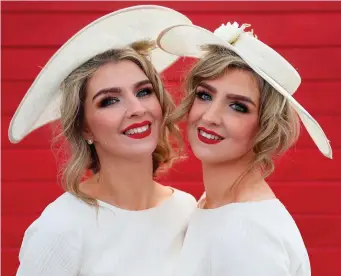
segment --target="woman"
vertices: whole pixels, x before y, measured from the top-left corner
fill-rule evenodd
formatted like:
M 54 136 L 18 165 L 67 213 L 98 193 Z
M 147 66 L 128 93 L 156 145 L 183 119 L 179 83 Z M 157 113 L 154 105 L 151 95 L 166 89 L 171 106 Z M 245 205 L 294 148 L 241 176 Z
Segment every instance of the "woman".
M 187 115 L 187 128 L 190 145 L 195 155 L 202 163 L 205 192 L 189 224 L 176 275 L 193 276 L 220 276 L 224 275 L 235 276 L 307 276 L 311 274 L 308 254 L 299 231 L 293 219 L 284 206 L 276 197 L 265 179 L 274 169 L 273 158 L 283 153 L 293 145 L 299 134 L 298 114 L 322 153 L 331 158 L 331 150 L 328 140 L 319 125 L 299 103 L 291 96 L 300 85 L 300 77 L 294 68 L 279 54 L 256 38 L 252 32 L 245 32 L 246 25 L 228 24 L 217 29 L 214 33 L 194 25 L 173 26 L 163 31 L 158 38 L 158 45 L 164 50 L 175 55 L 201 58 L 188 73 L 186 84 L 186 96 L 173 118 L 175 120 Z
M 195 199 L 190 195 L 155 182 L 153 177 L 161 166 L 169 164 L 174 157 L 168 134 L 177 135 L 177 129 L 173 123 L 164 121 L 174 106 L 170 96 L 164 89 L 156 69 L 162 71 L 175 61 L 174 56 L 162 52 L 146 39 L 153 39 L 164 28 L 176 23 L 191 23 L 186 17 L 170 9 L 154 6 L 138 6 L 110 14 L 87 26 L 67 42 L 50 60 L 35 81 L 19 107 L 11 123 L 9 134 L 11 141 L 17 142 L 34 129 L 59 117 L 61 121 L 62 134 L 70 146 L 71 156 L 63 175 L 63 186 L 65 193 L 48 206 L 41 215 L 26 231 L 19 256 L 20 264 L 17 274 L 21 276 L 114 275 L 170 275 L 182 244 L 189 217 L 196 205 Z M 86 169 L 92 170 L 92 175 L 84 180 Z

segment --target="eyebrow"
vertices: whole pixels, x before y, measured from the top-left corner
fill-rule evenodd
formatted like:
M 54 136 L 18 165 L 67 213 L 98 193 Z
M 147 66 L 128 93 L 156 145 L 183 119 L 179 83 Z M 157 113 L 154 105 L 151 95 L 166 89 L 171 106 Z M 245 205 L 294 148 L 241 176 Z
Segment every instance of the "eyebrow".
M 237 100 L 250 103 L 251 104 L 256 107 L 256 105 L 252 99 L 248 97 L 241 95 L 228 93 L 226 97 L 231 100 Z M 210 92 L 217 93 L 217 89 L 214 87 L 206 83 L 203 82 L 199 84 L 198 87 L 203 87 L 209 90 Z
M 108 88 L 104 88 L 98 91 L 93 97 L 92 101 L 93 101 L 99 96 L 104 94 L 115 93 L 121 93 L 122 91 L 122 89 L 118 87 L 110 87 Z M 146 79 L 135 83 L 133 86 L 134 89 L 140 88 L 139 87 L 147 84 L 151 84 L 151 81 L 148 79 Z

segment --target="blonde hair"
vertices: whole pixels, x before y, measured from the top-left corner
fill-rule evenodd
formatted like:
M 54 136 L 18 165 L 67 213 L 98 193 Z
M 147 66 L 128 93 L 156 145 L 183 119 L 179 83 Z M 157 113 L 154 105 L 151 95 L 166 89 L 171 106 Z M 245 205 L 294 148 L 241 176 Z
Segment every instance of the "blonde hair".
M 257 81 L 259 86 L 260 96 L 259 119 L 259 130 L 256 136 L 253 148 L 255 154 L 248 170 L 244 173 L 238 179 L 242 178 L 255 167 L 258 166 L 262 169 L 263 177 L 269 176 L 274 170 L 274 157 L 281 155 L 293 145 L 298 139 L 300 128 L 300 123 L 297 114 L 283 95 L 278 92 L 262 78 L 251 69 L 245 61 L 233 52 L 223 47 L 215 45 L 208 45 L 202 48 L 207 51 L 204 57 L 198 61 L 188 73 L 184 83 L 184 87 L 185 95 L 183 101 L 170 117 L 169 121 L 180 121 L 190 110 L 194 101 L 196 88 L 204 80 L 208 80 L 215 79 L 223 75 L 227 70 L 232 69 L 246 70 L 252 73 Z
M 64 138 L 64 145 L 69 145 L 68 149 L 71 155 L 62 169 L 62 178 L 61 183 L 64 190 L 69 192 L 80 198 L 87 203 L 93 205 L 97 205 L 95 199 L 80 191 L 79 186 L 87 170 L 91 170 L 94 174 L 100 171 L 100 162 L 94 145 L 88 145 L 83 136 L 84 120 L 84 103 L 86 95 L 87 82 L 99 67 L 109 62 L 117 62 L 123 60 L 129 60 L 135 63 L 146 75 L 151 82 L 162 109 L 163 119 L 158 143 L 152 155 L 153 167 L 153 172 L 154 176 L 161 167 L 171 166 L 173 159 L 177 156 L 175 151 L 171 145 L 172 141 L 182 146 L 181 136 L 177 127 L 171 120 L 165 120 L 174 109 L 175 105 L 170 95 L 164 88 L 159 75 L 149 60 L 148 55 L 150 51 L 154 47 L 154 43 L 147 41 L 141 41 L 133 44 L 128 47 L 120 49 L 113 49 L 95 56 L 73 71 L 63 82 L 61 86 L 63 93 L 61 105 L 61 133 L 57 136 L 55 141 Z M 174 136 L 176 140 L 168 140 Z

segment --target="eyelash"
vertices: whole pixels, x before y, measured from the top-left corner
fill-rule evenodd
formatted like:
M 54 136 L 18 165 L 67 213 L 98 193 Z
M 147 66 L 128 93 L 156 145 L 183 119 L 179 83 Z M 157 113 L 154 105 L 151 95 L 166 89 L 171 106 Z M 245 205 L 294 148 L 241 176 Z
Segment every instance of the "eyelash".
M 109 106 L 115 104 L 120 101 L 117 97 L 116 97 L 109 96 L 102 99 L 99 104 L 99 108 L 100 106 L 101 108 Z M 140 90 L 136 93 L 136 95 L 138 98 L 142 98 L 147 97 L 153 93 L 153 89 L 148 87 L 149 88 L 144 88 Z M 143 92 L 145 93 L 142 93 Z M 143 95 L 140 95 L 141 94 Z
M 239 102 L 234 102 L 228 105 L 237 112 L 244 113 L 248 113 L 249 111 L 248 107 L 244 104 Z M 209 93 L 205 91 L 197 91 L 196 93 L 196 97 L 201 101 L 211 101 L 212 99 L 212 97 Z
M 198 91 L 196 92 L 196 96 L 199 100 L 203 101 L 212 100 L 212 96 L 208 93 L 204 91 Z M 205 100 L 204 97 L 207 97 Z M 210 99 L 207 99 L 208 98 Z
M 153 89 L 149 87 L 145 87 L 147 88 L 142 88 L 141 90 L 137 92 L 136 96 L 139 96 L 137 95 L 143 92 L 145 92 L 145 94 L 141 97 L 146 97 L 152 94 L 153 93 Z
M 113 97 L 109 96 L 104 98 L 100 101 L 99 106 L 99 107 L 103 108 L 108 106 L 111 105 L 115 104 L 115 103 L 119 102 L 119 99 L 117 97 Z

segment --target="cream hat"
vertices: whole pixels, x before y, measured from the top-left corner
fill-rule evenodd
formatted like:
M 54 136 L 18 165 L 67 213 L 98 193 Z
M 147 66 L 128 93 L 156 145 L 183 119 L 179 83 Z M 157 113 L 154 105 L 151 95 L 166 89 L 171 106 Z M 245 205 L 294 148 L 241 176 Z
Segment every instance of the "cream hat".
M 8 134 L 10 142 L 15 143 L 20 141 L 27 135 L 34 130 L 50 122 L 60 118 L 60 102 L 62 93 L 60 86 L 63 80 L 75 69 L 94 56 L 110 49 L 126 47 L 134 42 L 145 40 L 155 40 L 160 32 L 166 28 L 178 24 L 191 24 L 190 20 L 182 14 L 166 7 L 151 5 L 141 5 L 119 10 L 101 17 L 88 25 L 74 35 L 54 54 L 43 68 L 28 90 L 16 111 L 10 123 Z M 178 56 L 167 53 L 156 47 L 151 51 L 150 56 L 151 61 L 158 72 L 165 70 L 177 60 Z
M 287 98 L 298 114 L 308 132 L 322 154 L 329 158 L 332 158 L 332 150 L 328 139 L 320 126 L 317 122 L 292 96 L 300 85 L 301 81 L 300 76 L 293 66 L 277 52 L 262 42 L 252 32 L 246 32 L 245 29 L 251 25 L 245 24 L 240 26 L 236 22 L 220 26 L 213 32 L 198 26 L 187 24 L 181 24 L 169 27 L 162 31 L 157 40 L 158 46 L 166 52 L 174 55 L 200 58 L 206 53 L 201 47 L 208 44 L 223 46 L 239 55 L 250 67 L 280 93 Z

